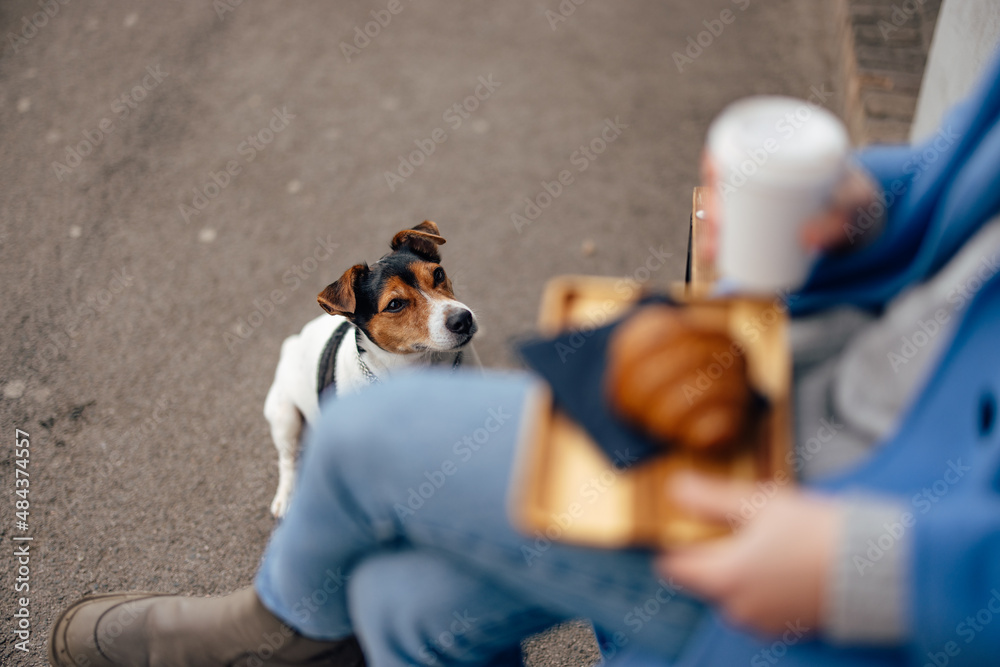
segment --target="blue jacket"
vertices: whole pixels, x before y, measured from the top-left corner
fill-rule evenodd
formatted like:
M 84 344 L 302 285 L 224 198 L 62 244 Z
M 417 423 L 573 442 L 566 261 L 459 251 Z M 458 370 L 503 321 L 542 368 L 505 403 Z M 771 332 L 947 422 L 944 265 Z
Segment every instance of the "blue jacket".
M 677 665 L 769 665 L 821 667 L 827 665 L 1000 665 L 1000 399 L 1000 276 L 992 275 L 965 306 L 948 348 L 893 435 L 858 469 L 814 485 L 827 492 L 864 491 L 890 497 L 913 509 L 912 549 L 908 588 L 910 643 L 896 650 L 843 649 L 815 641 L 780 647 L 780 653 L 765 653 L 774 644 L 727 627 L 716 615 L 708 617 Z M 849 302 L 877 312 L 899 291 L 936 273 L 983 224 L 1000 211 L 1000 57 L 988 69 L 979 88 L 947 117 L 937 135 L 917 147 L 876 147 L 858 156 L 886 190 L 889 217 L 878 237 L 851 254 L 821 260 L 803 291 L 790 302 L 793 313 L 804 313 Z M 663 660 L 633 654 L 612 662 L 616 665 L 663 667 Z

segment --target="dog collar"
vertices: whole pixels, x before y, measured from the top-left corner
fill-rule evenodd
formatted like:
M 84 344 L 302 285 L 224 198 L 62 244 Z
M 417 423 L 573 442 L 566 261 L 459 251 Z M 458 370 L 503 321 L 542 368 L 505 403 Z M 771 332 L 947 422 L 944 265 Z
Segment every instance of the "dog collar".
M 360 339 L 361 331 L 355 326 L 355 340 L 357 355 L 357 361 L 363 375 L 370 384 L 375 384 L 380 382 L 379 378 L 374 374 L 365 362 L 363 358 L 364 351 L 360 344 Z

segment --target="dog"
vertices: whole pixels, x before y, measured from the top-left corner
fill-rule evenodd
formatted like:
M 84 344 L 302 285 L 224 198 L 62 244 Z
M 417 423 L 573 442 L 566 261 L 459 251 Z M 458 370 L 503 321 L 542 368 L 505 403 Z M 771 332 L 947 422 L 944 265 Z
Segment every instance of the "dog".
M 451 282 L 441 265 L 438 246 L 446 243 L 434 221 L 425 221 L 415 227 L 398 232 L 390 242 L 391 252 L 372 265 L 356 264 L 318 295 L 318 303 L 326 313 L 308 323 L 303 329 L 283 342 L 275 375 L 263 408 L 278 455 L 279 483 L 269 511 L 279 519 L 287 509 L 294 486 L 296 460 L 304 425 L 314 425 L 319 415 L 319 395 L 332 392 L 338 398 L 379 382 L 398 369 L 420 365 L 481 366 L 471 342 L 479 328 L 474 312 L 455 298 Z

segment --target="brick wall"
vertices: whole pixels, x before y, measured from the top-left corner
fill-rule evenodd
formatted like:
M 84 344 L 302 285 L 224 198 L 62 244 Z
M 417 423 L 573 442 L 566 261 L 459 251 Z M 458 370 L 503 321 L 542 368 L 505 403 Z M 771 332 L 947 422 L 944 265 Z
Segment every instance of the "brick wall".
M 929 48 L 942 0 L 835 0 L 837 8 L 837 21 L 842 52 L 840 73 L 843 86 L 844 116 L 854 141 L 860 145 L 872 143 L 905 142 L 908 138 Z

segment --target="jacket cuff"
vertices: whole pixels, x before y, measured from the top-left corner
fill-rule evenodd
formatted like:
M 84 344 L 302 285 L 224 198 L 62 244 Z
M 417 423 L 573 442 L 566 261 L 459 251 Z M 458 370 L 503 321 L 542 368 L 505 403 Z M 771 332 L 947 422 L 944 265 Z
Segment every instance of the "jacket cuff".
M 902 643 L 908 636 L 905 590 L 912 546 L 911 533 L 914 517 L 899 504 L 881 499 L 851 497 L 844 499 L 842 506 L 842 531 L 839 546 L 830 569 L 823 617 L 824 633 L 830 642 L 846 644 L 891 645 Z

